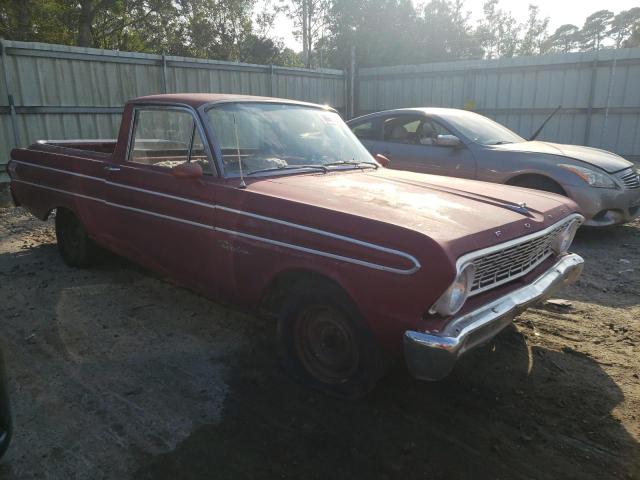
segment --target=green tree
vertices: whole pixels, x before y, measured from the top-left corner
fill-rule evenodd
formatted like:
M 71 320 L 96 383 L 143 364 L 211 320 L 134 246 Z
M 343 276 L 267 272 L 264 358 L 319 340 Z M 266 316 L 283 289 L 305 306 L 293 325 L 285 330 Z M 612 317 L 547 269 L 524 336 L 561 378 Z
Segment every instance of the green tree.
M 631 35 L 628 39 L 624 41 L 623 46 L 623 47 L 627 48 L 638 47 L 640 46 L 640 27 L 635 27 L 635 28 Z
M 75 20 L 67 5 L 63 2 L 56 0 L 0 0 L 0 37 L 20 41 L 32 41 L 65 44 L 75 44 L 76 37 L 74 29 L 69 27 Z
M 640 7 L 635 7 L 629 10 L 622 11 L 613 17 L 608 34 L 614 39 L 616 48 L 620 48 L 632 35 L 632 34 L 640 28 Z
M 580 40 L 580 28 L 572 24 L 564 24 L 557 28 L 555 32 L 546 39 L 544 49 L 547 51 L 561 53 L 567 53 L 573 51 L 578 47 Z
M 527 22 L 523 25 L 524 34 L 518 46 L 518 55 L 532 55 L 544 53 L 547 37 L 547 30 L 549 22 L 549 17 L 540 18 L 539 13 L 539 8 L 531 3 L 528 8 L 529 12 Z
M 460 0 L 432 0 L 423 7 L 417 20 L 417 33 L 416 42 L 419 47 L 416 57 L 419 62 L 429 62 L 472 58 L 480 56 L 482 52 L 477 46 L 469 24 L 469 13 L 464 11 L 464 3 Z
M 349 65 L 350 50 L 353 45 L 356 49 L 357 61 L 358 66 L 395 65 L 416 63 L 417 53 L 417 16 L 411 0 L 334 0 L 329 13 L 327 47 L 330 64 L 339 68 L 344 68 Z
M 581 36 L 582 40 L 581 45 L 582 50 L 586 51 L 593 50 L 598 50 L 601 48 L 603 40 L 607 38 L 613 14 L 610 10 L 599 10 L 588 16 L 581 31 Z
M 482 47 L 486 58 L 492 58 L 509 57 L 513 56 L 516 51 L 519 39 L 520 28 L 511 13 L 498 8 L 499 0 L 487 0 L 483 7 L 484 16 L 480 21 L 476 30 L 476 36 Z
M 303 49 L 303 57 L 306 68 L 309 68 L 312 63 L 312 53 L 317 42 L 322 38 L 324 30 L 326 27 L 331 4 L 329 0 L 289 0 L 289 4 L 284 6 L 283 10 L 293 21 L 296 28 L 294 35 L 302 41 Z

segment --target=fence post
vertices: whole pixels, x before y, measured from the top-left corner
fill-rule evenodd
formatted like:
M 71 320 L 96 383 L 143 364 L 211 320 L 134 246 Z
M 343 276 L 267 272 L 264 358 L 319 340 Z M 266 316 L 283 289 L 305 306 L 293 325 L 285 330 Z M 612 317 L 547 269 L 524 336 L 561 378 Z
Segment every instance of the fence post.
M 274 65 L 270 63 L 269 68 L 269 76 L 270 74 L 269 80 L 270 96 L 274 97 Z
M 350 119 L 355 117 L 355 79 L 356 57 L 355 45 L 351 45 L 350 56 L 349 81 L 348 111 L 347 118 Z
M 166 56 L 163 52 L 162 57 L 162 75 L 161 80 L 163 93 L 168 93 L 167 78 L 167 65 Z
M 9 110 L 11 121 L 14 143 L 14 147 L 20 146 L 20 137 L 18 128 L 16 112 L 13 95 L 10 87 L 8 71 L 9 65 L 6 56 L 6 46 L 3 39 L 0 39 L 1 59 L 6 93 L 8 101 Z
M 583 145 L 587 146 L 589 145 L 591 128 L 593 107 L 595 92 L 595 87 L 597 76 L 598 61 L 597 59 L 592 62 L 591 77 L 589 91 L 589 96 L 587 110 L 587 115 L 584 136 L 583 141 Z

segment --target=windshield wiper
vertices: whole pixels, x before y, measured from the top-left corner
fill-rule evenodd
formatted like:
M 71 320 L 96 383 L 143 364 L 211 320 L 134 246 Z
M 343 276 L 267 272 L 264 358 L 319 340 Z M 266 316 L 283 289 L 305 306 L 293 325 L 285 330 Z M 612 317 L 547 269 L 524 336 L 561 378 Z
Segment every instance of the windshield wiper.
M 349 166 L 360 167 L 369 166 L 376 169 L 379 168 L 377 164 L 372 162 L 368 162 L 346 161 L 335 161 L 337 162 L 332 162 L 323 164 L 323 166 L 327 167 L 328 166 L 337 166 L 344 165 Z
M 494 143 L 489 144 L 492 145 L 501 145 L 514 143 L 515 142 L 507 141 L 498 141 Z
M 328 169 L 323 165 L 287 165 L 285 166 L 273 167 L 251 171 L 245 175 L 250 176 L 259 173 L 267 172 L 288 170 L 303 169 L 308 168 L 321 170 L 323 173 L 327 173 Z

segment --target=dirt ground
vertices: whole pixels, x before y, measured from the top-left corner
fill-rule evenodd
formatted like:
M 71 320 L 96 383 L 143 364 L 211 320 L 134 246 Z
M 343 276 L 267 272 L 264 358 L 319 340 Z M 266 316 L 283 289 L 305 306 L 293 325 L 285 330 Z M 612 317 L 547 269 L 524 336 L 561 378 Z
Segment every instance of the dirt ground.
M 438 383 L 415 382 L 401 367 L 390 373 L 367 399 L 356 402 L 339 401 L 308 390 L 289 379 L 277 365 L 273 325 L 262 319 L 215 303 L 162 280 L 124 260 L 109 256 L 93 270 L 68 269 L 58 256 L 51 222 L 41 224 L 19 209 L 0 209 L 0 335 L 8 365 L 16 428 L 14 442 L 0 466 L 0 479 L 249 479 L 270 478 L 319 479 L 472 478 L 477 479 L 640 478 L 640 223 L 599 231 L 581 231 L 573 247 L 588 261 L 581 281 L 558 296 L 571 300 L 572 309 L 561 309 L 547 305 L 526 312 L 490 344 L 464 357 L 450 378 Z

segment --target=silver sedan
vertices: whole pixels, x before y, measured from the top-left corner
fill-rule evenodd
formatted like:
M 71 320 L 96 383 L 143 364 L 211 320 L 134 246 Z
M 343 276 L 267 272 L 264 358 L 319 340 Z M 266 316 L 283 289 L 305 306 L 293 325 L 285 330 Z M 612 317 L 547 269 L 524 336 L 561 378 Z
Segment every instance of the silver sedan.
M 356 118 L 347 122 L 354 133 L 373 155 L 380 154 L 390 158 L 390 168 L 480 180 L 542 190 L 570 197 L 579 205 L 586 219 L 585 226 L 606 226 L 628 222 L 640 214 L 640 174 L 632 163 L 613 153 L 595 148 L 538 141 L 528 141 L 505 127 L 481 115 L 463 110 L 440 108 L 407 108 L 380 112 Z

